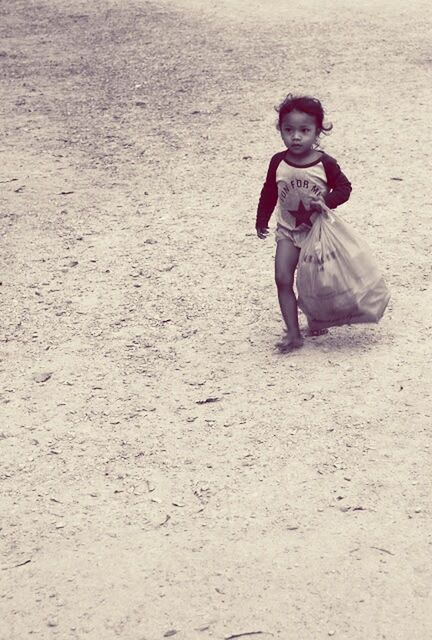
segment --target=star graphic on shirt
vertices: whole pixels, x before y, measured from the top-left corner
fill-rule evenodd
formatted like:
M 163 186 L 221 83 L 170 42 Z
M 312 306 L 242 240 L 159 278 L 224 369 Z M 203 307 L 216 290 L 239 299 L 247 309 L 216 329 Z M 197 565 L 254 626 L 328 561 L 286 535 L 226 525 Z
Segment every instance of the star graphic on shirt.
M 304 223 L 308 225 L 311 224 L 310 220 L 311 212 L 306 209 L 301 199 L 297 209 L 298 210 L 289 210 L 289 213 L 295 217 L 296 221 L 296 227 Z

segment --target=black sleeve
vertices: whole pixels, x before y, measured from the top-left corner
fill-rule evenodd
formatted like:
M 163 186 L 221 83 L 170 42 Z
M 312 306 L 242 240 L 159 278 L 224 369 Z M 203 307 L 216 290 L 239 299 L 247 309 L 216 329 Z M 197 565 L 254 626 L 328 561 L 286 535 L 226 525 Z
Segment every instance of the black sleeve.
M 269 165 L 266 178 L 262 188 L 258 204 L 256 218 L 256 228 L 268 227 L 268 223 L 277 203 L 278 196 L 278 192 L 276 180 L 276 170 L 283 154 L 277 153 L 271 158 Z
M 335 159 L 329 156 L 325 156 L 323 159 L 323 163 L 330 191 L 324 199 L 325 203 L 329 208 L 334 209 L 348 200 L 350 196 L 352 189 L 351 183 L 346 176 L 341 170 Z

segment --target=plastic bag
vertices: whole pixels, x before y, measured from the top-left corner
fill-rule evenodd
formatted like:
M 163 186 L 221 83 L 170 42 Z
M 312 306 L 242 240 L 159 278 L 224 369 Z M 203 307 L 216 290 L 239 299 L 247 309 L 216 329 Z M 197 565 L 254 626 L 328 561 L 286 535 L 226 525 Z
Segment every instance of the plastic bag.
M 297 272 L 298 305 L 307 317 L 309 326 L 313 330 L 348 324 L 379 322 L 390 300 L 390 294 L 366 242 L 358 236 L 345 222 L 329 210 L 317 217 L 309 234 L 302 245 Z

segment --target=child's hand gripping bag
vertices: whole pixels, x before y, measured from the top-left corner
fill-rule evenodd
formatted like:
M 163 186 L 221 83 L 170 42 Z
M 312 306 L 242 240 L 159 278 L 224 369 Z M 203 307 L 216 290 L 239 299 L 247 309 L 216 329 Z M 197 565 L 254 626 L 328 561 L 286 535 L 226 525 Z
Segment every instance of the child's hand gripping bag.
M 307 316 L 309 327 L 314 330 L 346 324 L 379 322 L 391 297 L 367 244 L 351 230 L 350 226 L 329 210 L 316 218 L 312 228 L 301 249 L 297 273 L 298 306 Z

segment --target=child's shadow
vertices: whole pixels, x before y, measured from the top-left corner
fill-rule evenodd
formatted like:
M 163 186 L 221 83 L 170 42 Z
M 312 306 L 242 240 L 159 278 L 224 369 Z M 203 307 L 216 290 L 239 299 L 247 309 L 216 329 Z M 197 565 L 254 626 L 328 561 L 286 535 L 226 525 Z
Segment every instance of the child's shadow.
M 368 327 L 356 325 L 349 326 L 333 327 L 329 329 L 329 333 L 323 336 L 311 338 L 307 339 L 318 348 L 324 351 L 340 352 L 353 350 L 360 351 L 368 351 L 380 346 L 393 344 L 393 335 L 377 329 L 375 325 Z

